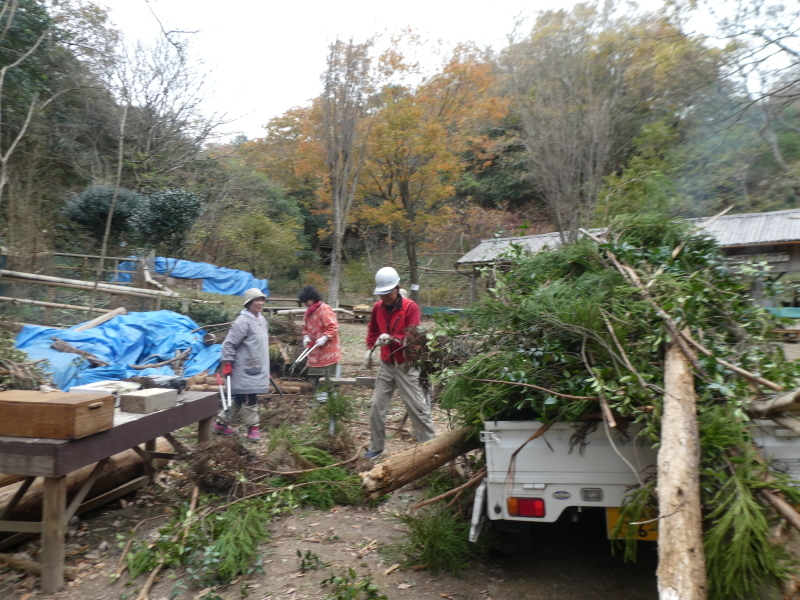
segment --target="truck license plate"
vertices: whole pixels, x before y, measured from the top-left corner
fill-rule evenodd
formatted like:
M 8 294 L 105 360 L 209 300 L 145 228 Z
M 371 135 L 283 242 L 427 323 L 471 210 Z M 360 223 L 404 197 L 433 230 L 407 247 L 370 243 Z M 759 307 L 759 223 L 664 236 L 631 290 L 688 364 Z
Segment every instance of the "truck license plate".
M 648 541 L 658 541 L 657 521 L 636 525 L 628 525 L 633 539 Z M 607 535 L 609 539 L 626 539 L 626 532 L 624 526 L 620 528 L 618 535 L 614 536 L 612 534 L 620 517 L 620 508 L 616 507 L 606 507 Z

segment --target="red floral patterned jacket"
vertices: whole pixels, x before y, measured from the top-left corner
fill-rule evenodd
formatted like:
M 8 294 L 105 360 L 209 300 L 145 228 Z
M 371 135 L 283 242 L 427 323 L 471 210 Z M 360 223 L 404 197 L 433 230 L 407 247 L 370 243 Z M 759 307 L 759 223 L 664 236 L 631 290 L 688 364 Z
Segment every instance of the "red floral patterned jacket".
M 327 335 L 329 339 L 323 346 L 313 349 L 307 359 L 307 364 L 311 367 L 325 367 L 339 362 L 342 357 L 338 329 L 338 321 L 336 315 L 330 306 L 320 301 L 309 307 L 304 316 L 303 335 L 310 337 L 312 346 L 322 335 Z

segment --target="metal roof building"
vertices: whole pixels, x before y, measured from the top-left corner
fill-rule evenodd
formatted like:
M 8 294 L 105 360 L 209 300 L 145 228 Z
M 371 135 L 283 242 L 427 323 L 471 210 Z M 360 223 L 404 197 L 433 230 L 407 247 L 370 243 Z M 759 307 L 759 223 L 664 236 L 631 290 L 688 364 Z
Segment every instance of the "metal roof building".
M 775 272 L 800 271 L 800 208 L 779 211 L 721 216 L 704 229 L 716 238 L 723 251 L 728 255 L 767 255 L 767 259 L 775 266 Z M 561 245 L 561 239 L 558 232 L 535 235 L 483 240 L 480 244 L 459 259 L 456 263 L 457 267 L 479 266 L 497 262 L 513 244 L 522 246 L 533 254 L 547 248 L 553 249 Z M 689 219 L 689 221 L 701 226 L 708 218 Z M 591 230 L 598 233 L 603 230 Z

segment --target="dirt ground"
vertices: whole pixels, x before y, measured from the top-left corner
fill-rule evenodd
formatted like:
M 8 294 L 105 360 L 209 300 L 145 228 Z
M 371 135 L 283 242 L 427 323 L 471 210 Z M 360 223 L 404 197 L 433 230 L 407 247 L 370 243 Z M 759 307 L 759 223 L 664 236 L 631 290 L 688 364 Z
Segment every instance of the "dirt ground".
M 399 569 L 382 549 L 403 533 L 391 514 L 403 511 L 420 497 L 419 489 L 400 489 L 379 507 L 335 507 L 329 511 L 302 509 L 269 525 L 273 538 L 261 548 L 262 571 L 218 589 L 183 589 L 181 572 L 168 572 L 156 582 L 149 596 L 152 600 L 267 600 L 339 599 L 352 596 L 329 596 L 331 589 L 320 584 L 324 579 L 352 568 L 361 576 L 369 575 L 386 598 L 409 600 L 450 599 L 454 600 L 585 599 L 647 600 L 656 598 L 656 551 L 653 543 L 641 542 L 637 564 L 624 564 L 620 551 L 612 555 L 610 542 L 606 538 L 602 514 L 583 513 L 579 521 L 536 526 L 525 546 L 505 542 L 483 559 L 475 560 L 462 576 Z M 190 486 L 176 466 L 159 474 L 159 485 L 129 495 L 72 523 L 67 544 L 67 564 L 80 568 L 78 578 L 54 595 L 44 595 L 38 590 L 38 577 L 0 568 L 0 600 L 134 600 L 147 574 L 131 582 L 126 573 L 115 582 L 112 576 L 120 559 L 122 542 L 118 538 L 146 518 L 156 517 L 140 526 L 136 534 L 138 540 L 152 539 L 178 500 L 185 501 Z M 364 323 L 341 323 L 344 353 L 342 376 L 369 375 L 361 366 L 364 350 Z M 358 399 L 359 417 L 348 426 L 357 444 L 368 442 L 369 389 L 347 391 Z M 299 554 L 313 553 L 329 566 L 301 573 Z M 288 414 L 302 410 L 307 400 L 295 400 L 276 406 L 271 399 L 264 413 L 277 406 Z M 387 451 L 402 449 L 413 442 L 406 436 L 392 435 L 387 442 Z M 434 422 L 438 433 L 447 430 L 447 415 L 435 407 Z M 36 539 L 13 550 L 36 557 L 40 545 Z M 388 422 L 399 421 L 404 411 L 400 400 L 396 396 Z M 266 439 L 253 450 L 266 449 Z M 270 428 L 261 422 L 267 436 Z

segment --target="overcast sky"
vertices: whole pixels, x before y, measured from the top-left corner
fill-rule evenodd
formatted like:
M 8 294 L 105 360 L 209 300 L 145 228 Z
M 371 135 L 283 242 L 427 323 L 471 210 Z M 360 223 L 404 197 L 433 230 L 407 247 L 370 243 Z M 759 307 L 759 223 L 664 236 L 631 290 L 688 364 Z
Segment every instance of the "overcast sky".
M 268 120 L 295 106 L 304 105 L 321 91 L 320 75 L 324 69 L 328 44 L 338 37 L 362 42 L 377 33 L 393 33 L 410 26 L 427 37 L 452 42 L 471 41 L 498 49 L 503 47 L 517 20 L 522 16 L 532 26 L 532 15 L 539 11 L 572 7 L 576 0 L 464 0 L 457 2 L 442 0 L 369 1 L 355 0 L 293 2 L 288 0 L 102 0 L 96 1 L 110 9 L 111 18 L 129 41 L 154 39 L 161 32 L 156 15 L 166 30 L 196 31 L 190 37 L 193 56 L 202 61 L 208 77 L 206 112 L 226 113 L 232 121 L 226 128 L 232 135 L 240 131 L 250 138 L 260 137 Z M 658 7 L 660 0 L 642 0 L 640 4 Z

